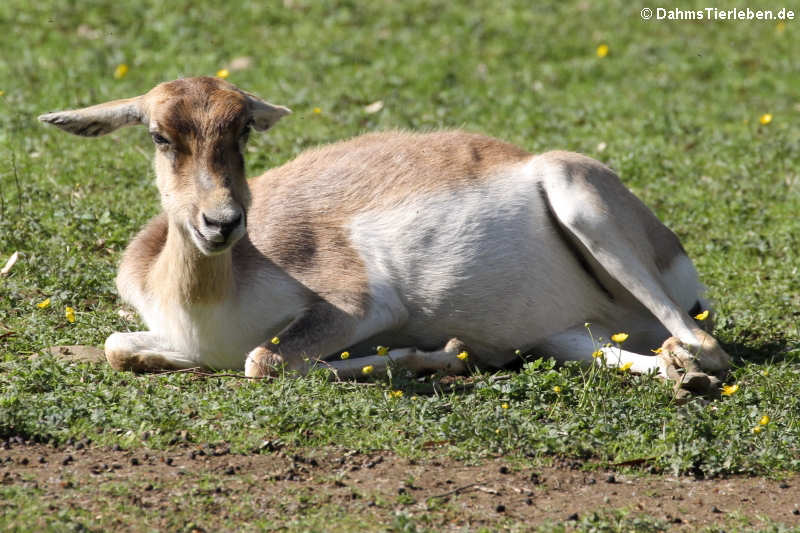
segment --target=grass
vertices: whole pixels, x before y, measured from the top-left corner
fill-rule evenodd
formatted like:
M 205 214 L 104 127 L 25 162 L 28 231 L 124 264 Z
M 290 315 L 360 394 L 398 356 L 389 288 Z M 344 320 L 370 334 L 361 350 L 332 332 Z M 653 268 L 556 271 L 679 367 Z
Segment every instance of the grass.
M 63 2 L 8 0 L 0 5 L 0 192 L 0 267 L 15 250 L 22 256 L 8 277 L 0 278 L 0 437 L 18 435 L 56 443 L 85 436 L 106 445 L 167 447 L 177 431 L 186 430 L 198 441 L 229 441 L 236 451 L 248 451 L 265 439 L 280 439 L 294 447 L 339 445 L 362 450 L 390 449 L 407 456 L 446 454 L 471 460 L 507 453 L 529 462 L 565 456 L 605 465 L 638 460 L 658 471 L 703 474 L 770 474 L 800 470 L 800 256 L 800 115 L 797 22 L 643 22 L 636 7 L 620 1 L 486 4 L 466 1 L 365 2 L 288 0 L 282 3 L 192 1 L 125 3 L 98 0 L 78 6 Z M 36 114 L 140 94 L 157 83 L 184 75 L 211 75 L 245 56 L 250 66 L 231 72 L 229 81 L 296 112 L 267 135 L 254 136 L 248 149 L 250 174 L 284 162 L 308 147 L 378 129 L 459 127 L 500 137 L 537 152 L 558 147 L 583 152 L 606 162 L 679 235 L 719 310 L 715 334 L 736 358 L 737 394 L 709 404 L 674 405 L 667 386 L 651 378 L 602 372 L 590 381 L 585 370 L 533 361 L 518 372 L 474 375 L 469 388 L 452 391 L 439 383 L 379 382 L 374 386 L 330 384 L 319 376 L 251 383 L 233 378 L 199 379 L 189 375 L 135 376 L 94 365 L 68 365 L 38 354 L 57 344 L 101 344 L 110 332 L 138 329 L 142 324 L 118 314 L 120 306 L 113 283 L 115 267 L 128 240 L 159 209 L 151 165 L 151 144 L 142 128 L 123 129 L 103 139 L 78 139 L 37 123 Z M 751 432 L 765 413 L 772 419 L 760 434 Z M 127 75 L 116 80 L 113 73 L 121 62 L 130 66 Z M 75 323 L 65 320 L 65 305 L 76 309 Z M 381 99 L 381 111 L 369 114 L 364 107 Z M 387 390 L 404 389 L 403 398 L 388 398 Z M 600 43 L 609 45 L 606 58 L 595 54 Z M 759 120 L 766 112 L 774 117 L 768 125 Z
M 68 366 L 46 356 L 3 372 L 4 393 L 0 400 L 0 429 L 8 436 L 19 434 L 54 443 L 91 438 L 96 444 L 164 448 L 174 443 L 175 436 L 184 430 L 194 442 L 228 442 L 235 452 L 249 453 L 268 439 L 294 447 L 340 446 L 363 451 L 390 449 L 414 458 L 443 453 L 470 460 L 488 456 L 509 454 L 543 460 L 558 455 L 605 463 L 643 463 L 658 471 L 708 475 L 738 473 L 773 473 L 777 470 L 800 470 L 796 416 L 800 400 L 790 392 L 798 372 L 788 364 L 771 366 L 767 377 L 746 367 L 738 372 L 739 392 L 721 402 L 674 406 L 669 387 L 653 378 L 628 376 L 617 371 L 602 371 L 588 383 L 587 372 L 576 366 L 556 369 L 551 362 L 539 360 L 512 374 L 476 374 L 468 392 L 435 382 L 425 390 L 434 394 L 414 394 L 420 383 L 369 386 L 328 383 L 322 374 L 302 379 L 281 378 L 270 382 L 198 378 L 183 374 L 138 377 L 88 365 Z M 392 397 L 389 391 L 399 386 L 407 390 L 401 399 Z M 758 424 L 765 413 L 771 419 L 765 427 Z

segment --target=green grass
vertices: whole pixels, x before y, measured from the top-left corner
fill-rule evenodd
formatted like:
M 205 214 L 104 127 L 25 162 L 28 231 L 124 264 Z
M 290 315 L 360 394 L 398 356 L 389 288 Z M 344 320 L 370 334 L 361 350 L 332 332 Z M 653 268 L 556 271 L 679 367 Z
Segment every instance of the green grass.
M 340 445 L 363 450 L 390 449 L 412 457 L 443 453 L 474 460 L 485 455 L 510 454 L 536 461 L 563 455 L 610 464 L 638 459 L 660 471 L 707 474 L 800 472 L 800 174 L 799 23 L 641 21 L 638 7 L 617 0 L 595 3 L 465 2 L 205 2 L 75 2 L 5 0 L 0 9 L 0 266 L 16 250 L 22 259 L 0 282 L 0 437 L 19 434 L 53 443 L 84 435 L 107 445 L 166 447 L 176 431 L 187 430 L 197 441 L 228 441 L 240 452 L 276 437 L 295 447 Z M 461 127 L 506 139 L 534 151 L 560 148 L 584 152 L 606 162 L 682 238 L 719 312 L 715 334 L 736 359 L 737 394 L 710 404 L 674 405 L 668 387 L 654 379 L 603 372 L 591 379 L 582 369 L 535 362 L 518 372 L 476 376 L 472 389 L 421 394 L 408 382 L 372 386 L 331 384 L 317 376 L 258 383 L 177 375 L 139 377 L 91 365 L 67 365 L 47 357 L 29 358 L 57 344 L 101 344 L 110 332 L 142 327 L 121 317 L 113 279 L 121 252 L 135 231 L 159 210 L 151 166 L 151 143 L 142 128 L 125 129 L 101 139 L 79 139 L 37 123 L 36 114 L 140 94 L 159 82 L 185 75 L 212 75 L 238 56 L 252 59 L 249 68 L 232 72 L 229 81 L 296 112 L 267 135 L 254 136 L 248 149 L 251 175 L 283 162 L 310 146 L 380 129 Z M 751 431 L 764 413 L 772 419 L 760 434 Z M 401 399 L 388 399 L 386 391 L 399 386 L 407 391 Z M 609 45 L 609 56 L 599 59 L 594 51 L 601 42 Z M 131 68 L 121 80 L 112 75 L 120 62 Z M 76 323 L 65 321 L 64 306 L 76 308 Z M 372 115 L 363 108 L 380 99 L 385 105 Z M 764 112 L 774 115 L 769 125 L 758 123 Z M 35 304 L 49 297 L 53 305 L 41 310 Z
M 0 403 L 0 434 L 20 434 L 58 443 L 87 437 L 99 444 L 164 448 L 183 430 L 196 442 L 229 442 L 234 452 L 250 452 L 266 440 L 279 440 L 292 447 L 341 446 L 362 451 L 388 449 L 413 457 L 444 453 L 466 459 L 507 454 L 542 460 L 557 455 L 609 463 L 642 463 L 657 471 L 709 475 L 733 473 L 773 473 L 781 469 L 800 470 L 797 419 L 800 401 L 791 391 L 799 375 L 789 364 L 771 365 L 767 377 L 750 365 L 738 370 L 739 391 L 730 398 L 705 405 L 695 402 L 681 407 L 672 404 L 670 387 L 649 376 L 633 377 L 614 371 L 587 372 L 574 365 L 556 370 L 551 362 L 537 361 L 510 375 L 476 375 L 470 390 L 452 390 L 447 384 L 424 388 L 429 394 L 415 394 L 418 383 L 371 386 L 328 383 L 322 374 L 301 379 L 283 378 L 268 382 L 223 379 L 202 379 L 182 374 L 138 377 L 88 365 L 66 367 L 48 356 L 10 368 L 0 375 L 4 390 Z M 771 420 L 759 434 L 752 431 L 765 413 Z M 392 397 L 388 390 L 398 386 L 407 390 L 401 399 Z

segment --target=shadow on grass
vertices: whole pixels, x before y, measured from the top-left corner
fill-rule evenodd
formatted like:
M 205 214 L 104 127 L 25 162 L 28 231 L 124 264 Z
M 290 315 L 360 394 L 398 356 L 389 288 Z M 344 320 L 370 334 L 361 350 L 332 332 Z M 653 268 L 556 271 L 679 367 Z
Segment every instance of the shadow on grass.
M 766 364 L 791 363 L 800 364 L 800 343 L 789 339 L 783 339 L 755 340 L 751 342 L 720 342 L 725 350 L 732 356 L 734 365 L 739 366 L 746 364 Z

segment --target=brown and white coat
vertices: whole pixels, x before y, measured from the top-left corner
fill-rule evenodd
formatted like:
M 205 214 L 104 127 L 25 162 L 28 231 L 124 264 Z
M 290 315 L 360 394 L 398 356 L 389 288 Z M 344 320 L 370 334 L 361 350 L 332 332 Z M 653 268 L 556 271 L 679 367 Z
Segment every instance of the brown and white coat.
M 467 346 L 472 363 L 498 368 L 516 358 L 515 351 L 591 363 L 596 340 L 622 330 L 631 334 L 625 349 L 602 347 L 608 365 L 632 364 L 632 371 L 673 375 L 671 369 L 686 367 L 703 382 L 705 373 L 727 369 L 730 360 L 714 339 L 694 322 L 689 313 L 706 307 L 697 273 L 678 240 L 603 164 L 573 152 L 550 152 L 538 156 L 490 137 L 457 131 L 375 133 L 307 151 L 289 163 L 246 181 L 242 149 L 250 129 L 266 130 L 290 110 L 263 101 L 217 78 L 187 78 L 159 85 L 142 96 L 78 110 L 49 113 L 39 118 L 78 135 L 99 135 L 128 124 L 146 124 L 156 144 L 155 170 L 164 212 L 138 233 L 124 254 L 117 281 L 120 296 L 139 311 L 150 331 L 112 334 L 106 342 L 106 356 L 114 368 L 144 370 L 193 367 L 244 368 L 249 376 L 266 375 L 282 364 L 302 372 L 321 360 L 349 349 L 354 358 L 328 363 L 341 376 L 355 376 L 366 363 L 383 367 L 391 360 L 415 370 L 463 371 L 466 364 L 455 356 Z M 395 347 L 387 357 L 373 355 L 377 344 Z M 660 356 L 642 355 L 663 344 Z M 583 325 L 591 322 L 592 340 Z

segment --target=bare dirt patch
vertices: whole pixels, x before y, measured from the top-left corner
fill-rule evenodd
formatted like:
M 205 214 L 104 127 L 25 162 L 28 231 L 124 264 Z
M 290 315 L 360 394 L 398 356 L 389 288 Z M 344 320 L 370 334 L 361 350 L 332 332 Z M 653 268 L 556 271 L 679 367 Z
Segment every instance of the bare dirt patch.
M 696 530 L 705 526 L 732 524 L 758 526 L 770 521 L 800 528 L 800 476 L 793 475 L 781 480 L 746 477 L 706 480 L 658 475 L 584 470 L 569 462 L 545 468 L 521 467 L 498 458 L 471 465 L 449 459 L 419 462 L 383 452 L 366 454 L 330 449 L 291 453 L 265 444 L 263 453 L 232 455 L 225 445 L 182 443 L 167 451 L 109 449 L 82 442 L 60 448 L 11 440 L 0 447 L 0 484 L 29 492 L 46 511 L 71 509 L 87 517 L 86 530 L 97 524 L 133 531 L 149 528 L 219 531 L 235 529 L 261 520 L 280 528 L 296 525 L 298 517 L 327 507 L 351 517 L 369 517 L 369 529 L 392 523 L 399 512 L 412 517 L 425 515 L 425 525 L 437 529 L 490 526 L 533 526 L 549 522 L 570 525 L 593 512 L 624 509 L 634 515 L 648 516 L 670 529 Z M 13 503 L 0 504 L 7 511 Z

